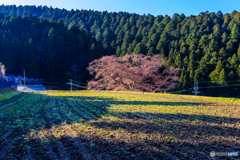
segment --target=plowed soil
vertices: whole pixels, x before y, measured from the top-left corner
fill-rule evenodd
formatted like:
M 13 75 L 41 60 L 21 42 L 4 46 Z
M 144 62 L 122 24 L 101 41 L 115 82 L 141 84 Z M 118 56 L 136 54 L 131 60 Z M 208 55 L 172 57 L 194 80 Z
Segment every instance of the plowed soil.
M 26 93 L 0 104 L 0 159 L 52 159 L 73 160 L 130 159 L 144 159 L 142 160 L 167 159 L 181 160 L 190 159 L 194 160 L 201 159 L 240 159 L 240 100 L 236 99 L 187 96 L 160 94 L 122 92 L 76 91 L 68 92 L 66 91 L 49 91 L 45 92 L 36 92 Z M 220 156 L 210 157 L 210 151 L 221 152 L 238 152 L 238 156 Z

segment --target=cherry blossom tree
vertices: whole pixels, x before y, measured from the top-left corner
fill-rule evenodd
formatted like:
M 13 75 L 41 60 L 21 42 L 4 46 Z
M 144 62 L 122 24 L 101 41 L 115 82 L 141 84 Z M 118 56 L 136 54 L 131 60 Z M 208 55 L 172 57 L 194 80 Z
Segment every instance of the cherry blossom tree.
M 105 90 L 138 91 L 167 91 L 176 88 L 179 82 L 179 78 L 178 74 L 179 69 L 172 67 L 167 68 L 165 65 L 166 61 L 159 56 L 161 55 L 154 55 L 153 57 L 140 54 L 136 55 L 137 54 L 128 54 L 122 57 L 118 57 L 114 55 L 112 56 L 105 56 L 99 59 L 92 61 L 89 65 L 88 70 L 91 75 L 94 76 L 94 79 L 88 82 L 88 90 Z

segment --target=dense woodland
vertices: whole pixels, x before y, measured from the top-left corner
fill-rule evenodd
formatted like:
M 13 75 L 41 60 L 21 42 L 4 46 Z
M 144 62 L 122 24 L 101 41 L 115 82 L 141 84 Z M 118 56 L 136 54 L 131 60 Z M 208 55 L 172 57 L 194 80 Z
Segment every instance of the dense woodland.
M 57 21 L 52 17 L 49 21 L 45 18 L 39 19 L 31 14 L 26 15 L 25 13 L 21 16 L 16 16 L 12 14 L 6 17 L 0 12 L 0 60 L 6 67 L 8 74 L 18 75 L 22 75 L 25 69 L 28 78 L 42 78 L 49 81 L 60 81 L 64 79 L 71 78 L 81 81 L 85 81 L 88 75 L 85 68 L 88 66 L 88 63 L 95 59 L 109 52 L 103 46 L 101 42 L 99 42 L 94 38 L 83 30 L 81 31 L 76 25 L 72 25 L 69 30 L 61 19 Z
M 85 69 L 89 62 L 105 55 L 110 55 L 123 56 L 129 53 L 151 55 L 160 54 L 167 61 L 166 66 L 173 66 L 181 69 L 180 78 L 182 83 L 177 90 L 192 88 L 194 81 L 198 81 L 200 87 L 217 86 L 217 88 L 203 88 L 199 90 L 205 95 L 239 96 L 237 91 L 240 87 L 231 85 L 237 84 L 240 79 L 240 46 L 239 48 L 240 36 L 239 30 L 240 24 L 240 12 L 234 11 L 230 14 L 215 13 L 203 12 L 196 16 L 192 15 L 188 17 L 183 14 L 175 14 L 171 17 L 167 15 L 161 16 L 131 14 L 126 12 L 112 13 L 89 10 L 73 10 L 69 11 L 65 9 L 51 8 L 44 6 L 6 6 L 2 5 L 0 8 L 1 15 L 0 16 L 0 59 L 6 66 L 8 74 L 20 74 L 23 69 L 26 69 L 31 77 L 40 77 L 46 79 L 64 79 L 68 77 L 84 82 L 90 78 Z M 220 87 L 228 85 L 231 87 Z

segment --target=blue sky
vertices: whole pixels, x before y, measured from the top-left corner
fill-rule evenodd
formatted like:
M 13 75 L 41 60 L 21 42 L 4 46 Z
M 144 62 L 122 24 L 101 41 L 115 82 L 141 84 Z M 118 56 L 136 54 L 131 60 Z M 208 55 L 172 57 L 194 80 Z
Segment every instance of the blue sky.
M 101 11 L 115 12 L 124 11 L 131 13 L 144 14 L 148 14 L 149 13 L 155 16 L 160 15 L 167 15 L 171 16 L 175 13 L 179 14 L 183 13 L 187 16 L 192 15 L 197 15 L 201 12 L 209 11 L 210 12 L 215 12 L 222 11 L 223 14 L 230 13 L 234 10 L 240 11 L 239 9 L 240 5 L 240 1 L 238 0 L 179 0 L 0 0 L 0 4 L 9 5 L 13 4 L 17 5 L 45 5 L 60 8 L 64 8 L 68 10 L 73 9 L 89 9 Z

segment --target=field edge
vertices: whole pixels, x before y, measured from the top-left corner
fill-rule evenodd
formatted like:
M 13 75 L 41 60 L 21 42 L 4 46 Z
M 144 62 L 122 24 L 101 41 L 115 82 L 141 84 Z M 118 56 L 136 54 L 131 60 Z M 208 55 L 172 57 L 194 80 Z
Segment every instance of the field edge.
M 10 88 L 12 89 L 7 89 L 0 91 L 0 103 L 8 100 L 16 96 L 17 95 L 21 94 L 23 92 L 21 92 L 16 89 Z

